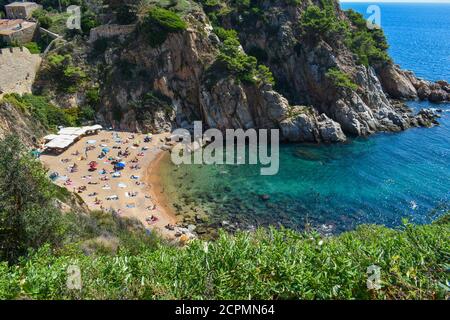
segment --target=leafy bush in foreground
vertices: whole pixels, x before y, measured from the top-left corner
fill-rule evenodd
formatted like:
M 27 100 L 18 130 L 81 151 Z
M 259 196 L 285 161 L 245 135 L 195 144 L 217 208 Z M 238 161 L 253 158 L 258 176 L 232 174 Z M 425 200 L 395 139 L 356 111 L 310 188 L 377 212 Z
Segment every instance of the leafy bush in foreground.
M 374 65 L 390 61 L 390 58 L 387 52 L 388 46 L 386 38 L 382 29 L 373 29 L 371 30 L 367 28 L 367 23 L 362 15 L 350 9 L 345 12 L 347 17 L 351 22 L 355 30 L 348 32 L 346 42 L 348 47 L 357 55 L 359 63 L 367 66 L 370 65 Z
M 47 177 L 40 163 L 29 154 L 16 136 L 9 135 L 0 142 L 0 260 L 15 261 L 30 248 L 38 248 L 45 243 L 56 244 L 62 237 L 60 226 L 62 221 L 59 210 L 52 203 L 56 195 L 54 186 Z
M 303 234 L 288 230 L 262 229 L 254 233 L 239 233 L 235 236 L 222 233 L 217 241 L 209 243 L 195 241 L 185 248 L 180 248 L 161 244 L 155 249 L 144 249 L 133 254 L 125 248 L 116 255 L 88 256 L 73 248 L 56 253 L 48 247 L 41 248 L 17 266 L 9 266 L 5 263 L 0 264 L 0 298 L 69 299 L 73 298 L 90 299 L 295 299 L 429 299 L 444 298 L 446 293 L 445 282 L 447 278 L 450 233 L 448 224 L 417 226 L 406 224 L 402 230 L 393 230 L 378 226 L 362 226 L 352 232 L 345 233 L 337 237 L 322 239 L 315 233 Z M 66 269 L 71 264 L 77 264 L 81 268 L 83 288 L 80 292 L 66 289 Z M 378 291 L 367 290 L 367 266 L 376 265 L 381 268 L 382 289 Z

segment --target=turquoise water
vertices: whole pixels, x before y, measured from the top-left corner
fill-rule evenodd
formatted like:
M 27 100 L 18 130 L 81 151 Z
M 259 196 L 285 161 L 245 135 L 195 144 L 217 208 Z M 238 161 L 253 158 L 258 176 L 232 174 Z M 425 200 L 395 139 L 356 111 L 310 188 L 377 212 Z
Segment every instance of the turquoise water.
M 280 172 L 274 176 L 259 176 L 259 167 L 247 165 L 235 166 L 183 166 L 175 169 L 169 162 L 163 168 L 168 193 L 172 202 L 179 205 L 181 214 L 199 207 L 210 215 L 212 223 L 223 220 L 236 221 L 249 225 L 282 225 L 300 230 L 308 223 L 327 232 L 338 232 L 351 229 L 362 222 L 398 226 L 405 217 L 416 223 L 428 223 L 449 209 L 450 191 L 450 104 L 438 106 L 444 110 L 440 126 L 429 129 L 418 128 L 399 133 L 382 133 L 366 138 L 355 139 L 345 144 L 322 146 L 291 144 L 282 146 L 280 150 Z M 427 79 L 450 79 L 449 57 L 450 51 L 450 5 L 420 5 L 382 4 L 382 23 L 391 45 L 390 51 L 396 62 Z M 345 4 L 345 8 L 352 7 L 361 12 L 366 11 L 367 5 L 355 4 Z M 412 108 L 437 107 L 426 103 L 410 102 Z M 263 193 L 269 195 L 270 199 L 265 201 L 260 198 Z

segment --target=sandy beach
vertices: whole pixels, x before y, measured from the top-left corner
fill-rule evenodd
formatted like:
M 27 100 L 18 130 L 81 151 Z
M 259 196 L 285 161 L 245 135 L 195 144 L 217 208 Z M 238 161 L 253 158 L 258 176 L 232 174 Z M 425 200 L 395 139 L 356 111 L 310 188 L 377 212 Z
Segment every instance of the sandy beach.
M 158 169 L 159 163 L 165 151 L 161 150 L 168 133 L 153 135 L 150 142 L 144 142 L 146 135 L 133 133 L 112 131 L 101 131 L 96 135 L 83 137 L 61 154 L 42 154 L 40 158 L 45 167 L 49 170 L 49 174 L 55 173 L 54 183 L 66 188 L 72 192 L 78 193 L 86 203 L 90 210 L 104 210 L 117 213 L 121 216 L 138 219 L 147 229 L 158 232 L 166 238 L 175 239 L 176 235 L 180 238 L 180 230 L 176 226 L 172 231 L 165 227 L 169 225 L 173 225 L 177 222 L 171 208 L 168 204 L 159 181 Z M 114 161 L 124 162 L 124 167 L 120 170 L 115 170 Z

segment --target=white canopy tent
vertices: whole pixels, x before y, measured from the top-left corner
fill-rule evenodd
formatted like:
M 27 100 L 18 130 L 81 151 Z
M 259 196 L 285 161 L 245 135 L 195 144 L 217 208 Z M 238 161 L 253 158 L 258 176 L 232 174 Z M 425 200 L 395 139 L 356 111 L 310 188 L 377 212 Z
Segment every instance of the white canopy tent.
M 79 127 L 68 127 L 64 128 L 61 128 L 58 133 L 58 135 L 71 135 L 78 136 L 78 137 L 83 135 L 88 131 L 85 126 L 81 128 Z
M 50 134 L 44 137 L 43 138 L 43 139 L 46 143 L 56 138 L 57 137 L 59 136 L 54 134 Z
M 87 135 L 99 133 L 97 132 L 102 129 L 102 125 L 92 125 L 94 126 L 74 127 L 64 127 L 66 128 L 61 127 L 57 135 L 49 135 L 43 138 L 46 143 L 44 148 L 48 149 L 53 149 L 59 151 L 63 150 L 67 148 L 82 137 Z
M 46 148 L 55 149 L 64 149 L 71 145 L 77 137 L 78 136 L 72 135 L 58 135 L 58 136 L 46 144 L 45 145 Z

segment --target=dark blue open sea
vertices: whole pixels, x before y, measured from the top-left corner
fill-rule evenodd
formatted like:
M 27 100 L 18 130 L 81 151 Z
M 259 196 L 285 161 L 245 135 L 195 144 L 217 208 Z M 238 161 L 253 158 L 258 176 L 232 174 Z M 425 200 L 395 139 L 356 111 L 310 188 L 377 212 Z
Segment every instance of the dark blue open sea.
M 193 201 L 192 210 L 199 206 L 211 215 L 212 221 L 235 220 L 255 225 L 280 224 L 301 230 L 307 222 L 318 227 L 329 224 L 335 232 L 351 229 L 362 223 L 382 224 L 393 227 L 398 226 L 405 217 L 416 223 L 428 223 L 449 209 L 450 191 L 450 104 L 438 106 L 445 110 L 440 126 L 429 129 L 418 128 L 399 133 L 382 133 L 366 138 L 358 138 L 346 144 L 325 146 L 285 145 L 281 148 L 280 170 L 277 176 L 260 176 L 258 166 L 183 166 L 175 170 L 173 164 L 165 163 L 162 169 L 167 193 L 171 202 L 187 208 L 186 199 Z M 433 80 L 444 79 L 450 81 L 450 4 L 381 4 L 382 24 L 390 44 L 390 53 L 396 62 L 404 68 L 412 70 L 420 77 Z M 343 8 L 352 8 L 364 14 L 369 4 L 356 4 L 344 3 Z M 428 103 L 410 102 L 412 108 L 429 107 Z M 270 194 L 270 201 L 261 201 L 259 194 Z

